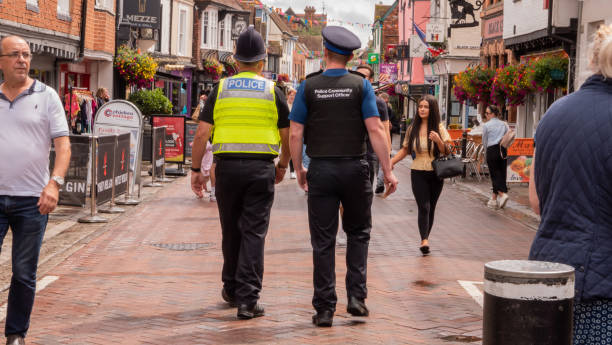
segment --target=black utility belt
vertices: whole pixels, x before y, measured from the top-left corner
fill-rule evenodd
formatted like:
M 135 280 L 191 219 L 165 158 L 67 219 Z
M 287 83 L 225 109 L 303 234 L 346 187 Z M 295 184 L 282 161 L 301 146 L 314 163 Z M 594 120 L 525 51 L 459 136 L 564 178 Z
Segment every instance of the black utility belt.
M 328 161 L 343 160 L 361 160 L 365 159 L 365 155 L 361 155 L 361 156 L 339 157 L 308 157 L 312 160 L 324 160 Z
M 221 161 L 250 160 L 265 161 L 273 163 L 276 156 L 271 155 L 259 154 L 254 154 L 250 155 L 246 154 L 230 154 L 226 153 L 224 154 L 215 154 L 214 156 L 217 160 Z

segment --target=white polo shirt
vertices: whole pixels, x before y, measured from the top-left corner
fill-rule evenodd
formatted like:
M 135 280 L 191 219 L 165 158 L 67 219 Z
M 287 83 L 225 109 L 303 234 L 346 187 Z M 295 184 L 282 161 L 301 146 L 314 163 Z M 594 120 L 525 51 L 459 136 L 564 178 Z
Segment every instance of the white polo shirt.
M 35 80 L 31 87 L 23 92 L 12 102 L 0 91 L 0 195 L 39 197 L 50 178 L 49 173 L 49 156 L 52 139 L 69 135 L 68 125 L 61 101 L 55 90 L 40 82 Z

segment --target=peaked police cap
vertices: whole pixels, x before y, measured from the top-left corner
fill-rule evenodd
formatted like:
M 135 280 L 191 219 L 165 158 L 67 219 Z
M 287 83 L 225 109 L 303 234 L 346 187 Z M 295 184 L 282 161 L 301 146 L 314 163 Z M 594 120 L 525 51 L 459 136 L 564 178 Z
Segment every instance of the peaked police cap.
M 322 29 L 322 34 L 324 41 L 324 46 L 331 51 L 335 53 L 348 56 L 352 54 L 353 50 L 357 49 L 361 47 L 361 42 L 359 38 L 353 33 L 347 29 L 339 26 L 328 26 Z
M 265 44 L 261 35 L 255 30 L 253 25 L 251 25 L 242 33 L 241 33 L 236 43 L 236 52 L 234 55 L 235 59 L 242 62 L 254 62 L 264 60 L 267 56 Z

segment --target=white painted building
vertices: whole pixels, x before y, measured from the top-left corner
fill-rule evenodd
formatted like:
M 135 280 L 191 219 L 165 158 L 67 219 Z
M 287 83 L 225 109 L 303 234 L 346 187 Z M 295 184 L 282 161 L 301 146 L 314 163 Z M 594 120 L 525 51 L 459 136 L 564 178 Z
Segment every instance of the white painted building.
M 612 3 L 608 0 L 589 0 L 579 2 L 579 23 L 580 23 L 577 50 L 577 55 L 575 89 L 577 90 L 592 73 L 589 68 L 591 49 L 594 34 L 598 29 L 600 25 L 608 25 L 612 24 Z
M 427 58 L 423 60 L 425 78 L 438 76 L 438 99 L 442 118 L 448 124 L 460 124 L 466 129 L 469 120 L 466 116 L 477 117 L 477 109 L 474 104 L 467 107 L 459 102 L 452 91 L 454 76 L 472 66 L 478 65 L 480 57 L 481 29 L 481 21 L 480 14 L 481 8 L 475 0 L 467 0 L 473 7 L 473 13 L 457 13 L 448 1 L 430 1 L 430 17 L 433 18 L 431 23 L 441 24 L 447 29 L 443 31 L 447 36 L 445 42 L 447 54 L 442 55 L 434 59 Z M 418 16 L 415 21 L 419 22 Z
M 305 75 L 307 76 L 312 73 L 317 72 L 321 69 L 321 59 L 319 58 L 306 58 Z
M 579 11 L 578 0 L 550 0 L 546 3 L 553 6 L 548 6 L 539 1 L 504 1 L 504 31 L 503 35 L 505 47 L 512 51 L 512 62 L 526 62 L 532 59 L 553 54 L 568 54 L 570 61 L 570 67 L 568 73 L 571 86 L 569 92 L 573 86 L 572 82 L 571 66 L 574 62 L 572 45 L 576 43 L 576 33 Z M 533 138 L 540 120 L 552 103 L 563 95 L 559 88 L 554 93 L 538 92 L 528 95 L 525 104 L 517 107 L 516 129 L 517 137 Z

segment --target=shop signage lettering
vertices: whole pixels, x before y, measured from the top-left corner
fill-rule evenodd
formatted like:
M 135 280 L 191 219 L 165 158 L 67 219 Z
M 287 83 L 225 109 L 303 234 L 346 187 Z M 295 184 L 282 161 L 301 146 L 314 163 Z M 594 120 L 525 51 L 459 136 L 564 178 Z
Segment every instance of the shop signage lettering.
M 108 179 L 97 183 L 97 189 L 98 193 L 100 193 L 111 189 L 112 187 L 112 179 Z
M 157 24 L 159 18 L 155 17 L 138 15 L 127 15 L 126 17 L 130 22 L 137 23 L 144 23 Z
M 123 0 L 123 13 L 122 24 L 133 27 L 159 29 L 159 22 L 161 5 L 159 0 Z
M 124 183 L 126 183 L 128 179 L 128 174 L 122 174 L 124 175 L 116 176 L 115 179 L 115 184 L 118 185 Z
M 244 78 L 237 79 L 229 79 L 227 83 L 227 90 L 246 90 L 265 91 L 265 81 L 261 80 L 257 80 Z
M 67 181 L 60 191 L 60 193 L 64 191 L 70 193 L 85 193 L 86 191 L 86 182 L 84 181 L 74 182 L 76 181 Z
M 503 16 L 498 16 L 493 18 L 485 20 L 485 30 L 484 39 L 488 39 L 500 37 L 503 35 Z

